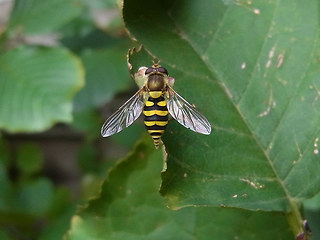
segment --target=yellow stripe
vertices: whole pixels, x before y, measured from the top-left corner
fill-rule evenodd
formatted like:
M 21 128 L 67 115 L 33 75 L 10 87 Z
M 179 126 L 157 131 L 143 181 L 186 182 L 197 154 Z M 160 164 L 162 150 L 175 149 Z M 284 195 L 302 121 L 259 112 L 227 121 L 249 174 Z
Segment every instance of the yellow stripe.
M 168 111 L 155 110 L 152 110 L 148 111 L 143 111 L 143 114 L 146 116 L 151 116 L 157 114 L 155 115 L 162 116 L 166 116 L 168 113 Z
M 152 98 L 159 98 L 162 94 L 162 92 L 160 91 L 150 91 L 149 94 Z
M 154 121 L 144 121 L 145 125 L 148 126 L 152 126 L 156 124 L 156 122 Z
M 159 126 L 166 126 L 168 123 L 168 121 L 156 121 L 155 124 Z
M 167 102 L 164 100 L 165 101 L 161 101 L 156 104 L 159 106 L 166 106 Z
M 153 125 L 162 126 L 166 126 L 168 123 L 168 121 L 144 121 L 145 125 L 148 126 L 155 126 Z
M 149 134 L 154 133 L 159 133 L 163 134 L 164 132 L 164 130 L 148 130 L 148 133 L 151 133 Z
M 154 103 L 150 101 L 146 101 L 145 105 L 149 107 L 149 106 L 153 106 L 154 104 Z

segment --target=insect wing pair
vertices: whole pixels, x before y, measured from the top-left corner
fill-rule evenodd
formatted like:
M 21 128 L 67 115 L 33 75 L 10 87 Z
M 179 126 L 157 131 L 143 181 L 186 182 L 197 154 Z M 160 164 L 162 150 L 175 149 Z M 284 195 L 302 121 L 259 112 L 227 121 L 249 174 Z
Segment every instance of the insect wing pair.
M 193 106 L 189 103 L 176 92 L 172 88 L 168 83 L 165 91 L 163 94 L 167 102 L 167 107 L 169 112 L 172 117 L 185 127 L 202 134 L 209 135 L 211 132 L 211 126 L 208 120 Z M 102 137 L 107 137 L 119 132 L 125 128 L 131 125 L 141 114 L 145 105 L 146 100 L 148 97 L 148 91 L 146 91 L 144 86 L 138 91 L 125 103 L 113 114 L 106 120 L 102 127 L 101 131 Z

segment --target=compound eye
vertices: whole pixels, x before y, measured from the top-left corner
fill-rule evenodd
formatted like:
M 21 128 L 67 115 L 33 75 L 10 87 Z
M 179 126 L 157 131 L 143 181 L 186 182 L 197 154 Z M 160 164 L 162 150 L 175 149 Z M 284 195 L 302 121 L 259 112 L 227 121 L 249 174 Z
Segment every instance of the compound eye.
M 168 75 L 168 73 L 167 69 L 163 67 L 159 67 L 158 70 L 158 72 L 163 73 L 167 75 Z
M 145 73 L 146 75 L 154 71 L 154 68 L 150 67 L 145 71 Z

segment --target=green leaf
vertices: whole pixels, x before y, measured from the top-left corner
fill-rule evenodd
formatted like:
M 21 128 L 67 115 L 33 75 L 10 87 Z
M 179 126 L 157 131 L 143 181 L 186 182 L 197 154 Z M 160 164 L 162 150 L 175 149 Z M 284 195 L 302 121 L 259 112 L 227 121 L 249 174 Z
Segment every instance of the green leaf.
M 87 109 L 89 110 L 85 110 L 73 113 L 73 118 L 72 127 L 79 131 L 84 132 L 87 139 L 92 140 L 99 138 L 100 138 L 101 135 L 99 129 L 100 129 L 102 124 L 103 124 L 103 120 L 101 114 L 95 109 Z
M 11 208 L 7 209 L 13 212 L 29 214 L 39 215 L 43 214 L 48 211 L 48 210 L 51 205 L 53 199 L 54 191 L 53 185 L 50 181 L 45 178 L 39 178 L 32 181 L 24 182 L 21 184 L 15 193 L 15 196 L 13 196 Z
M 169 210 L 166 206 L 158 192 L 160 181 L 160 170 L 162 166 L 162 150 L 155 150 L 151 139 L 148 135 L 138 144 L 133 153 L 116 165 L 109 173 L 108 178 L 103 185 L 100 197 L 90 202 L 89 207 L 81 211 L 79 215 L 73 216 L 72 227 L 67 236 L 67 240 L 94 239 L 124 239 L 128 240 L 132 239 L 186 239 L 239 239 L 291 239 L 292 235 L 288 230 L 286 219 L 282 214 L 274 213 L 251 212 L 237 209 L 197 208 L 190 207 L 175 211 Z
M 100 106 L 112 99 L 117 92 L 127 89 L 134 84 L 133 80 L 129 78 L 127 67 L 125 60 L 125 56 L 128 46 L 127 41 L 111 48 L 84 51 L 82 58 L 86 72 L 86 86 L 75 96 L 75 110 L 80 111 Z
M 52 0 L 48 1 L 36 0 L 16 0 L 10 21 L 10 29 L 18 28 L 22 28 L 24 32 L 31 34 L 36 34 L 49 33 L 57 29 L 71 20 L 77 16 L 81 13 L 81 9 L 79 5 L 73 0 Z
M 49 222 L 51 223 L 43 230 L 38 238 L 40 240 L 50 240 L 63 239 L 64 234 L 69 228 L 71 218 L 74 213 L 75 210 L 73 206 L 72 208 L 65 209 L 63 213 L 62 212 L 60 217 L 53 222 Z
M 28 48 L 19 48 L 7 52 L 0 56 L 0 127 L 12 132 L 22 132 L 41 131 L 48 128 L 58 121 L 65 122 L 70 122 L 72 118 L 71 112 L 72 108 L 72 98 L 76 92 L 82 87 L 84 80 L 83 69 L 79 60 L 69 52 L 61 48 L 46 49 Z
M 69 190 L 61 188 L 57 188 L 55 192 L 52 201 L 49 212 L 46 216 L 50 215 L 49 216 L 50 221 L 40 234 L 40 235 L 37 239 L 43 240 L 47 240 L 62 239 L 64 233 L 68 230 L 70 226 L 70 222 L 71 218 L 75 211 L 75 206 L 70 204 L 70 194 Z
M 8 21 L 9 21 L 10 16 L 13 6 L 13 1 L 4 1 L 0 2 L 1 15 L 0 22 L 0 43 L 2 39 L 1 40 L 2 35 L 6 30 Z
M 11 238 L 9 234 L 2 230 L 0 230 L 0 239 L 5 240 L 11 240 L 14 238 Z
M 310 228 L 312 231 L 312 239 L 320 239 L 320 231 L 319 227 L 320 221 L 320 193 L 317 194 L 317 195 L 312 198 L 307 200 L 303 202 L 304 208 L 304 214 L 308 222 L 308 224 Z
M 301 215 L 299 211 L 299 203 L 303 200 L 311 197 L 320 191 L 320 169 L 319 152 L 320 118 L 319 103 L 320 75 L 318 58 L 320 53 L 319 42 L 319 18 L 318 1 L 312 0 L 307 5 L 298 0 L 244 1 L 227 1 L 219 0 L 198 2 L 190 0 L 177 1 L 150 1 L 145 6 L 141 0 L 130 1 L 124 0 L 123 16 L 130 33 L 156 58 L 168 69 L 170 75 L 176 78 L 175 89 L 209 119 L 214 129 L 210 136 L 205 136 L 191 132 L 174 122 L 169 124 L 164 140 L 168 156 L 167 171 L 163 173 L 163 180 L 161 191 L 171 208 L 180 208 L 186 206 L 224 206 L 255 210 L 290 212 L 287 219 L 296 235 L 303 231 Z
M 316 210 L 320 211 L 320 193 L 317 194 L 317 195 L 310 199 L 306 200 L 303 202 L 305 207 L 306 208 L 310 210 L 312 210 L 316 211 Z
M 85 5 L 91 9 L 110 9 L 114 8 L 118 6 L 117 1 L 118 0 L 102 0 L 104 1 L 98 0 L 77 0 L 80 2 Z
M 2 158 L 0 158 L 0 199 L 0 211 L 3 211 L 7 209 L 11 202 L 11 198 L 12 188 L 11 183 L 8 177 L 7 173 L 7 169 L 4 162 Z
M 295 202 L 312 196 L 320 190 L 320 164 L 317 144 L 320 135 L 319 86 L 320 73 L 318 65 L 319 45 L 319 13 L 316 0 L 310 1 L 307 5 L 299 1 L 280 0 L 264 1 L 206 1 L 200 4 L 196 1 L 186 0 L 178 2 L 163 1 L 160 5 L 157 1 L 151 1 L 142 8 L 142 1 L 124 1 L 123 16 L 131 34 L 167 67 L 170 75 L 176 78 L 176 90 L 202 112 L 216 128 L 210 136 L 205 136 L 188 131 L 176 123 L 170 123 L 164 139 L 168 155 L 168 169 L 163 175 L 162 193 L 167 199 L 170 206 L 176 208 L 191 205 L 218 206 L 222 205 L 257 210 L 289 211 L 296 207 Z
M 9 151 L 9 147 L 8 144 L 4 139 L 1 133 L 0 136 L 0 162 L 4 167 L 8 167 L 11 163 Z
M 125 34 L 124 25 L 121 15 L 120 9 L 121 1 L 119 0 L 102 0 L 104 1 L 96 0 L 77 0 L 85 5 L 94 22 L 98 29 L 105 31 L 112 35 L 117 35 L 122 36 Z
M 31 143 L 25 143 L 19 147 L 17 155 L 17 164 L 18 168 L 26 174 L 29 175 L 38 172 L 42 167 L 43 159 L 43 155 L 39 146 L 35 144 Z
M 100 167 L 97 160 L 98 160 L 98 153 L 96 147 L 90 144 L 85 144 L 81 146 L 77 155 L 78 164 L 82 171 L 82 172 L 87 173 L 91 173 L 97 171 L 99 168 Z

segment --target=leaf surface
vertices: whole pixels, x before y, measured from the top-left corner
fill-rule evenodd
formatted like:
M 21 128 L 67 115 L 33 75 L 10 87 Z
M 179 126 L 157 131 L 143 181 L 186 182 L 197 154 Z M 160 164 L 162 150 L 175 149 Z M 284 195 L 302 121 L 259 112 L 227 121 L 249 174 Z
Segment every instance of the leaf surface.
M 320 189 L 320 162 L 318 146 L 320 125 L 319 96 L 320 82 L 319 59 L 319 18 L 318 1 L 312 0 L 306 4 L 298 0 L 292 1 L 287 0 L 223 1 L 219 0 L 198 2 L 190 0 L 176 1 L 151 1 L 145 6 L 141 0 L 124 1 L 123 15 L 126 25 L 131 33 L 152 55 L 161 60 L 162 64 L 176 80 L 175 89 L 209 119 L 215 129 L 209 137 L 191 132 L 174 122 L 170 123 L 164 139 L 168 156 L 167 170 L 163 175 L 161 192 L 166 198 L 170 207 L 179 208 L 186 206 L 225 206 L 268 211 L 290 211 L 295 206 L 295 202 L 315 195 Z
M 127 89 L 133 85 L 133 80 L 129 78 L 127 67 L 125 60 L 125 56 L 128 46 L 127 42 L 123 42 L 104 49 L 90 50 L 84 51 L 81 56 L 86 72 L 86 84 L 82 90 L 75 96 L 75 111 L 82 111 L 95 107 L 99 107 L 109 101 L 119 92 Z
M 47 49 L 28 48 L 22 47 L 23 48 L 14 49 L 7 52 L 0 56 L 0 127 L 12 132 L 24 132 L 41 131 L 48 128 L 58 121 L 66 122 L 70 122 L 72 118 L 72 98 L 76 92 L 81 88 L 84 82 L 84 75 L 82 66 L 79 60 L 69 52 L 61 48 Z
M 162 154 L 160 150 L 155 150 L 152 141 L 148 135 L 137 146 L 132 154 L 121 161 L 109 172 L 108 177 L 102 187 L 101 195 L 96 199 L 89 202 L 89 206 L 73 217 L 71 229 L 68 233 L 66 239 L 70 240 L 89 239 L 106 239 L 110 240 L 121 239 L 131 240 L 156 239 L 184 239 L 188 240 L 195 239 L 201 240 L 214 238 L 219 239 L 260 239 L 264 240 L 273 239 L 289 239 L 293 237 L 288 229 L 285 216 L 279 213 L 252 212 L 244 210 L 235 209 L 201 208 L 186 208 L 176 211 L 169 210 L 158 192 L 158 188 L 161 180 L 159 171 L 162 164 Z
M 81 9 L 79 4 L 72 0 L 52 0 L 48 1 L 36 0 L 16 0 L 10 21 L 10 28 L 13 29 L 18 28 L 22 29 L 25 33 L 32 34 L 38 34 L 49 33 L 57 29 L 81 13 Z

